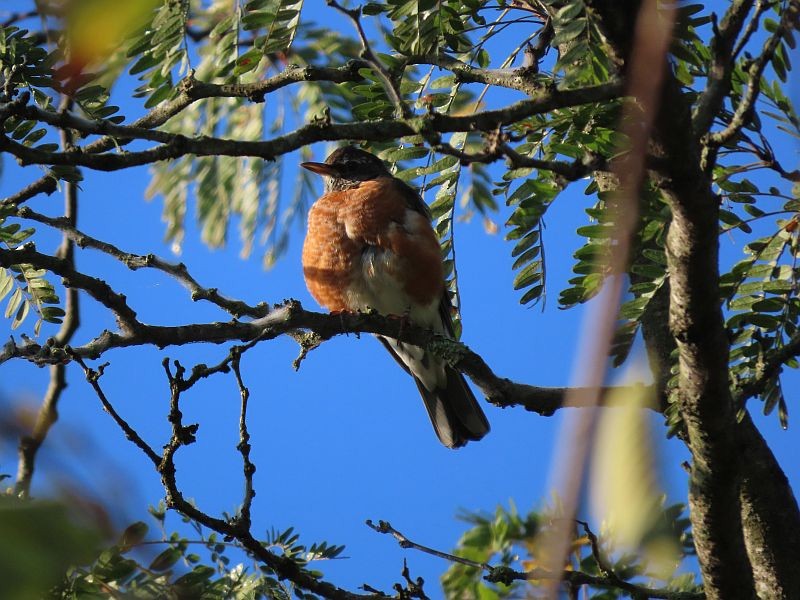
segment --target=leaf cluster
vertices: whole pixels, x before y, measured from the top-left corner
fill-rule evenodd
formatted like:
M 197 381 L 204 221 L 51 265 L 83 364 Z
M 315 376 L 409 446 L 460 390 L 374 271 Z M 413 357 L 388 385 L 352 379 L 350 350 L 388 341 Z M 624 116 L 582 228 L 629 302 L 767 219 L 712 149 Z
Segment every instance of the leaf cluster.
M 456 556 L 485 565 L 484 569 L 455 562 L 442 577 L 443 587 L 450 598 L 478 598 L 489 600 L 521 597 L 530 584 L 523 580 L 512 581 L 511 585 L 491 582 L 492 577 L 486 577 L 486 568 L 497 571 L 508 569 L 518 572 L 532 573 L 547 562 L 548 536 L 559 513 L 551 510 L 532 511 L 523 517 L 513 505 L 508 509 L 499 506 L 494 514 L 480 513 L 465 513 L 460 517 L 471 526 L 462 536 L 454 552 Z M 642 543 L 646 546 L 650 541 L 657 540 L 664 544 L 671 540 L 679 550 L 680 556 L 675 556 L 668 569 L 656 569 L 648 560 L 646 553 L 627 551 L 617 548 L 613 532 L 607 528 L 597 537 L 578 522 L 573 529 L 569 555 L 564 571 L 596 578 L 588 587 L 588 598 L 608 600 L 627 597 L 627 592 L 612 584 L 614 580 L 648 587 L 665 586 L 659 589 L 690 592 L 698 589 L 692 573 L 678 574 L 677 569 L 683 557 L 693 554 L 694 549 L 684 506 L 678 504 L 662 508 L 658 518 Z
M 65 313 L 60 307 L 56 306 L 60 301 L 54 287 L 47 279 L 47 271 L 27 263 L 11 264 L 8 268 L 0 267 L 0 302 L 10 294 L 4 312 L 4 317 L 11 320 L 11 330 L 19 328 L 32 310 L 38 317 L 33 328 L 34 334 L 38 335 L 42 322 L 60 323 Z M 36 231 L 32 228 L 24 228 L 18 223 L 6 223 L 7 216 L 14 211 L 7 209 L 0 211 L 0 244 L 13 251 L 28 240 Z

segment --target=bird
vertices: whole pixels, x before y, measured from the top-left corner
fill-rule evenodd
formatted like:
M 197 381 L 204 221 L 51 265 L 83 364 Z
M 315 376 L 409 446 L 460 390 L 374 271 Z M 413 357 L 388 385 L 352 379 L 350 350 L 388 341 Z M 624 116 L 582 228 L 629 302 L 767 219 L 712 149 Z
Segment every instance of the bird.
M 383 315 L 400 317 L 447 337 L 454 338 L 451 301 L 445 287 L 443 259 L 428 207 L 414 189 L 393 175 L 377 156 L 353 146 L 343 146 L 330 154 L 324 162 L 302 162 L 301 167 L 324 177 L 324 193 L 309 209 L 307 231 L 302 250 L 303 273 L 308 290 L 318 303 L 332 312 L 352 312 L 374 310 Z M 447 363 L 418 347 L 384 336 L 376 336 L 403 369 L 413 377 L 439 440 L 448 448 L 457 448 L 482 438 L 490 431 L 489 422 L 462 374 Z

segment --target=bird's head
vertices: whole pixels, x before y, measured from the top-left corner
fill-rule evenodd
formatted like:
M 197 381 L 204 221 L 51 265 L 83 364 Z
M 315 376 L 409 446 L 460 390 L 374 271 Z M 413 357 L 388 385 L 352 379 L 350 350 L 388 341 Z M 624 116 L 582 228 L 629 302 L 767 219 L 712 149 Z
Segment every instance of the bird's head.
M 301 163 L 302 167 L 323 176 L 325 180 L 325 186 L 326 192 L 350 189 L 358 186 L 361 182 L 383 177 L 392 176 L 380 158 L 370 153 L 351 146 L 346 146 L 336 150 L 328 156 L 324 163 L 310 162 Z

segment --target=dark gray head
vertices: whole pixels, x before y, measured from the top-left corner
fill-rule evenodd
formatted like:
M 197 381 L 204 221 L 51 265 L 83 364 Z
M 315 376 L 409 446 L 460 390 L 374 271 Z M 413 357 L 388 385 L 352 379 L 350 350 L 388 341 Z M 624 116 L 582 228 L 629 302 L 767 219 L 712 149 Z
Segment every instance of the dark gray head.
M 370 153 L 351 146 L 346 146 L 336 150 L 328 156 L 324 163 L 308 162 L 301 163 L 302 167 L 324 176 L 326 192 L 350 189 L 358 186 L 361 182 L 371 180 L 380 177 L 392 176 L 382 161 L 377 157 Z

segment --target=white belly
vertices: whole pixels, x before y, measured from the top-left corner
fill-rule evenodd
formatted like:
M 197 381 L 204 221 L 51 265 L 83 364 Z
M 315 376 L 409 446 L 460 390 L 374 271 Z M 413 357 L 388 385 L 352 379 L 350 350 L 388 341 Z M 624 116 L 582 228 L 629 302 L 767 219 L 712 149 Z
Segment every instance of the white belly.
M 376 247 L 370 247 L 361 255 L 360 266 L 360 273 L 355 276 L 348 292 L 349 305 L 364 310 L 371 308 L 384 315 L 405 316 L 416 325 L 428 328 L 442 335 L 445 331 L 439 312 L 439 298 L 427 305 L 418 305 L 411 299 L 393 274 L 404 270 L 401 258 L 388 250 Z M 443 364 L 418 347 L 389 338 L 385 338 L 398 356 L 418 379 L 431 391 L 446 384 L 446 375 Z
M 362 254 L 358 265 L 358 269 L 347 292 L 350 306 L 362 310 L 370 308 L 384 315 L 407 316 L 416 324 L 439 332 L 443 330 L 438 312 L 439 298 L 426 305 L 418 305 L 406 292 L 402 282 L 398 280 L 395 274 L 407 272 L 408 267 L 401 258 L 389 250 L 370 245 Z

